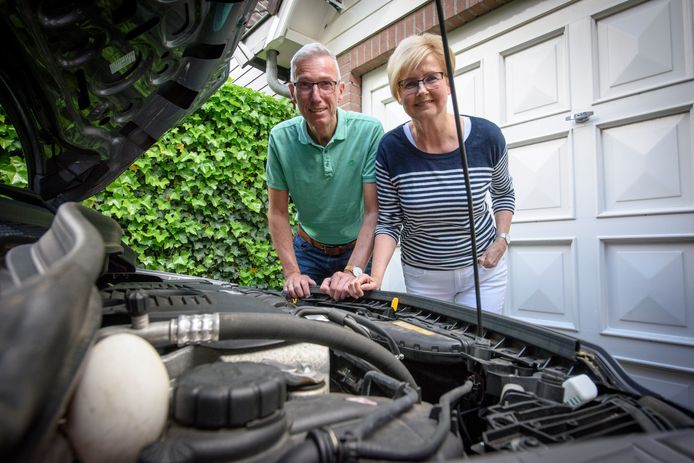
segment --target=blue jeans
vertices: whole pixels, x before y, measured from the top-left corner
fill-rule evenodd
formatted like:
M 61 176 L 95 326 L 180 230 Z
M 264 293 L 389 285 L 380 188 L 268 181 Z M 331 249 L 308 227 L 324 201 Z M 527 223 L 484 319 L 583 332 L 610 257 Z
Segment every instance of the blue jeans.
M 343 270 L 348 263 L 353 250 L 349 250 L 337 256 L 330 256 L 324 253 L 307 242 L 297 234 L 293 237 L 293 246 L 299 268 L 302 274 L 307 275 L 315 281 L 317 285 L 321 285 L 324 279 L 332 276 L 335 272 Z M 370 261 L 365 271 L 367 273 L 370 269 Z

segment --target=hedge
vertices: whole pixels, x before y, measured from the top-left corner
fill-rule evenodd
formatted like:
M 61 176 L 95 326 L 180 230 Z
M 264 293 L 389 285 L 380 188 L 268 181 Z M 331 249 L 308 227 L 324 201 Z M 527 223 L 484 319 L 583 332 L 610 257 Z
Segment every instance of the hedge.
M 0 183 L 25 188 L 28 183 L 26 165 L 24 159 L 21 154 L 22 148 L 15 130 L 13 126 L 9 123 L 1 105 L 0 107 Z
M 164 136 L 102 193 L 84 201 L 88 205 L 117 220 L 125 230 L 123 240 L 139 255 L 139 267 L 231 281 L 246 286 L 281 288 L 282 280 L 281 266 L 271 244 L 267 227 L 267 194 L 264 169 L 269 131 L 275 124 L 294 115 L 295 111 L 288 100 L 280 100 L 228 83 L 212 96 L 205 105 Z M 26 175 L 16 168 L 16 157 L 4 156 L 0 169 L 0 181 L 12 183 L 26 183 Z M 16 148 L 15 141 L 11 141 L 12 130 L 0 118 L 0 142 L 7 153 Z

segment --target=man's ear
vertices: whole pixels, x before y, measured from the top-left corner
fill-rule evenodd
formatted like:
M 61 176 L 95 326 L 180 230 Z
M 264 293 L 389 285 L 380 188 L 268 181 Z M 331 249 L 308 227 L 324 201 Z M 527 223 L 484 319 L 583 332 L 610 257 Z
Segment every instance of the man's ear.
M 293 84 L 294 83 L 289 82 L 287 85 L 291 96 L 291 100 L 294 105 L 296 106 L 297 104 L 297 100 L 295 94 L 295 88 Z
M 338 103 L 342 103 L 343 101 L 344 94 L 345 90 L 345 85 L 346 85 L 344 81 L 340 80 L 338 83 L 337 88 L 337 97 Z

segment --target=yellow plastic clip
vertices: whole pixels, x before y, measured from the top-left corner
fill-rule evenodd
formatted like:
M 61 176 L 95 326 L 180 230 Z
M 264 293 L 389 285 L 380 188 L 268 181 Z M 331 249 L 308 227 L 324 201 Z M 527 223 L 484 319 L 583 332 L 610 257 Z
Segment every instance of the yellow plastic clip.
M 399 301 L 398 297 L 394 297 L 391 302 L 390 306 L 393 310 L 393 312 L 397 312 L 398 308 Z
M 296 298 L 292 298 L 291 301 L 292 304 L 296 304 L 298 301 L 298 299 Z

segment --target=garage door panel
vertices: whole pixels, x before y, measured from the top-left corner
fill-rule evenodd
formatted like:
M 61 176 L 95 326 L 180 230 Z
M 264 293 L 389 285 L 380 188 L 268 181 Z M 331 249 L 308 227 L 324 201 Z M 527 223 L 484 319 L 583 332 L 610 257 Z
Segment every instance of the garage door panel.
M 384 128 L 387 131 L 395 127 L 401 123 L 409 119 L 399 102 L 393 99 L 387 81 L 374 88 L 370 91 L 369 106 L 369 113 L 376 117 L 381 121 Z
M 504 83 L 501 103 L 506 124 L 521 122 L 567 111 L 570 107 L 568 77 L 568 62 L 566 50 L 566 40 L 564 28 L 501 52 L 503 79 Z
M 691 111 L 659 117 L 643 116 L 645 120 L 620 122 L 597 126 L 598 146 L 598 179 L 599 215 L 628 215 L 650 213 L 668 213 L 694 210 L 694 166 L 691 131 Z
M 571 219 L 575 217 L 574 204 L 573 158 L 570 140 L 567 133 L 560 137 L 555 139 L 509 145 L 509 168 L 512 173 L 516 195 L 516 209 L 514 217 L 514 222 L 524 222 L 542 220 Z
M 601 294 L 605 325 L 602 334 L 670 343 L 686 346 L 694 346 L 694 286 L 690 284 L 694 275 L 694 236 L 675 237 L 643 236 L 644 237 L 604 238 L 600 239 L 601 253 Z
M 482 75 L 481 62 L 478 61 L 467 66 L 457 73 L 454 79 L 458 108 L 460 114 L 475 115 L 479 116 L 484 114 L 484 89 L 483 84 L 484 80 Z M 450 109 L 452 113 L 452 104 Z
M 692 60 L 691 56 L 692 30 L 690 4 L 681 0 L 654 0 L 633 5 L 633 2 L 594 15 L 596 49 L 597 99 L 612 98 L 646 90 L 678 81 L 692 76 Z
M 510 275 L 508 288 L 509 300 L 507 304 L 511 315 L 529 321 L 553 327 L 575 331 L 579 330 L 579 323 L 576 299 L 576 262 L 574 250 L 574 240 L 570 238 L 549 240 L 515 240 L 508 254 Z

